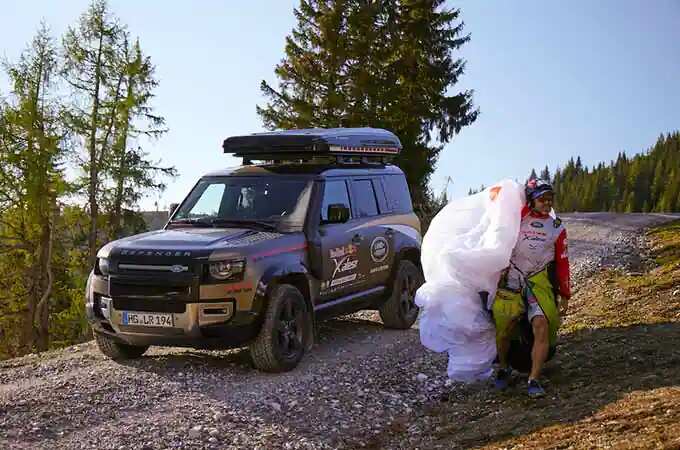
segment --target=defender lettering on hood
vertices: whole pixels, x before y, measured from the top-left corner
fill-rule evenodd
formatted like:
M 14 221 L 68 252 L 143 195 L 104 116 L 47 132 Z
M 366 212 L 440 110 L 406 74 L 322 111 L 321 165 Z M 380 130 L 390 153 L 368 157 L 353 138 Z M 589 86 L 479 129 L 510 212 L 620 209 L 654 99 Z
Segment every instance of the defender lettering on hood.
M 191 257 L 192 253 L 188 251 L 175 251 L 151 250 L 139 249 L 141 250 L 127 249 L 123 249 L 120 253 L 121 256 L 142 256 L 181 257 Z

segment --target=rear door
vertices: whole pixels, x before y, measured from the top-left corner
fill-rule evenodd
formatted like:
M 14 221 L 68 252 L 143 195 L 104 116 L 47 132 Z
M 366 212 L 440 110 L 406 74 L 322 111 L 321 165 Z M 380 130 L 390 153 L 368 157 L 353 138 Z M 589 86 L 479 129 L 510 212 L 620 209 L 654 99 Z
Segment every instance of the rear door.
M 384 193 L 381 186 L 379 177 L 357 177 L 352 179 L 351 191 L 355 226 L 349 230 L 353 237 L 359 244 L 359 262 L 360 274 L 363 281 L 362 285 L 369 288 L 387 284 L 391 266 L 394 260 L 394 247 L 393 243 L 394 231 L 386 225 L 390 220 L 382 215 L 387 213 Z

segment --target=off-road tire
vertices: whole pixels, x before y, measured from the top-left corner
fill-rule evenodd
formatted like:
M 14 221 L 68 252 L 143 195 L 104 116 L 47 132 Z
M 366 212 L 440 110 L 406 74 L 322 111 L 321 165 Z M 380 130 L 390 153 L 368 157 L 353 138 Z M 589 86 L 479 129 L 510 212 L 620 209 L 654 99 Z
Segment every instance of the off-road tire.
M 135 359 L 140 357 L 148 350 L 149 346 L 136 346 L 119 343 L 107 336 L 95 332 L 95 339 L 98 347 L 103 354 L 114 360 L 120 360 Z
M 385 327 L 397 329 L 408 329 L 414 324 L 418 316 L 419 309 L 415 304 L 415 292 L 423 284 L 423 277 L 418 267 L 410 261 L 401 259 L 394 280 L 390 296 L 378 311 Z
M 262 327 L 257 337 L 249 348 L 253 364 L 257 369 L 268 372 L 282 372 L 289 371 L 296 367 L 304 355 L 313 331 L 311 314 L 303 296 L 297 288 L 289 284 L 281 284 L 273 287 L 268 296 L 268 302 Z M 292 338 L 290 334 L 295 327 L 295 334 Z M 288 314 L 284 308 L 292 307 Z

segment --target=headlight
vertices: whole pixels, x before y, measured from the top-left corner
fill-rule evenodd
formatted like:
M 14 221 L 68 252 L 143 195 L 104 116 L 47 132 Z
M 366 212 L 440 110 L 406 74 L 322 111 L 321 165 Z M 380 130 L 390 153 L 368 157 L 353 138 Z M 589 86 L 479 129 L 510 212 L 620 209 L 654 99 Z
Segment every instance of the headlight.
M 105 258 L 97 258 L 96 264 L 95 267 L 95 273 L 99 275 L 101 275 L 108 276 L 110 271 L 109 270 L 109 260 Z
M 226 280 L 237 281 L 242 279 L 245 271 L 245 260 L 232 260 L 228 261 L 221 261 L 210 263 L 209 268 L 209 273 L 212 278 L 219 280 Z

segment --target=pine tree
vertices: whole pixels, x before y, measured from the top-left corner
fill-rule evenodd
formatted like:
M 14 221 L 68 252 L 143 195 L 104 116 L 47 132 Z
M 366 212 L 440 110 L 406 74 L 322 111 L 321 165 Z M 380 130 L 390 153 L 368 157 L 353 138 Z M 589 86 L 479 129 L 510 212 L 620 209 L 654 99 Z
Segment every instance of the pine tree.
M 105 202 L 109 215 L 109 239 L 121 238 L 123 206 L 132 207 L 140 200 L 142 195 L 150 190 L 162 190 L 166 187 L 163 182 L 157 179 L 158 175 L 176 176 L 176 170 L 172 167 L 162 167 L 147 158 L 147 155 L 139 145 L 129 145 L 130 142 L 138 142 L 141 136 L 154 139 L 159 137 L 167 131 L 164 127 L 165 121 L 162 116 L 155 115 L 150 103 L 153 97 L 153 92 L 158 83 L 154 77 L 154 68 L 149 57 L 143 55 L 138 39 L 131 45 L 127 32 L 123 32 L 122 52 L 116 66 L 119 81 L 114 85 L 117 91 L 109 94 L 110 98 L 119 99 L 112 119 L 112 141 L 109 160 L 106 168 L 112 183 L 106 197 L 110 200 Z
M 64 78 L 71 86 L 75 97 L 70 114 L 70 126 L 76 135 L 82 138 L 87 153 L 81 166 L 85 174 L 83 182 L 87 187 L 87 200 L 90 218 L 88 243 L 89 253 L 89 263 L 93 265 L 98 245 L 99 213 L 102 189 L 101 184 L 101 174 L 110 155 L 111 137 L 117 108 L 120 102 L 119 98 L 106 96 L 121 78 L 115 74 L 116 60 L 119 55 L 124 28 L 110 13 L 105 0 L 94 0 L 86 11 L 81 17 L 77 28 L 70 27 L 64 37 L 63 42 L 65 56 L 63 72 Z
M 263 106 L 258 106 L 257 111 L 267 128 L 342 127 L 369 126 L 389 129 L 400 136 L 404 149 L 396 162 L 404 168 L 416 205 L 431 197 L 427 185 L 443 144 L 449 142 L 463 127 L 473 123 L 478 114 L 472 103 L 472 90 L 450 95 L 465 67 L 463 59 L 454 57 L 454 53 L 470 39 L 464 34 L 459 10 L 444 8 L 444 0 L 422 2 L 343 0 L 301 0 L 299 8 L 294 10 L 298 24 L 286 41 L 286 57 L 274 70 L 279 81 L 278 90 L 263 81 L 260 88 L 269 101 Z
M 61 166 L 66 156 L 65 133 L 61 124 L 62 107 L 56 99 L 54 85 L 57 66 L 57 50 L 44 23 L 27 49 L 16 64 L 4 64 L 11 86 L 9 102 L 2 105 L 0 117 L 0 215 L 0 268 L 3 274 L 0 292 L 0 329 L 21 330 L 14 338 L 0 337 L 11 341 L 9 348 L 4 344 L 0 352 L 24 353 L 34 350 L 47 350 L 49 343 L 49 304 L 54 288 L 53 258 L 54 224 L 57 208 L 57 199 L 65 190 Z M 14 320 L 14 327 L 7 327 L 5 321 L 22 316 L 21 326 Z
M 544 169 L 541 171 L 540 178 L 549 182 L 551 182 L 552 181 L 550 172 L 548 166 L 546 165 Z

